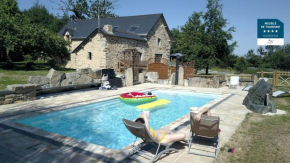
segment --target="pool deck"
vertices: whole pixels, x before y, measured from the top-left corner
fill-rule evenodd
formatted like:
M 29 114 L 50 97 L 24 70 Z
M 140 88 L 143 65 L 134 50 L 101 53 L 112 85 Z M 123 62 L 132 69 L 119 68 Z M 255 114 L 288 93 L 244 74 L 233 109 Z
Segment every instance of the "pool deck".
M 131 91 L 140 91 L 156 89 L 166 89 L 190 91 L 204 93 L 222 93 L 224 101 L 220 102 L 216 100 L 206 105 L 214 107 L 211 114 L 220 117 L 220 127 L 221 131 L 220 138 L 220 147 L 222 147 L 227 143 L 249 111 L 242 104 L 243 99 L 247 95 L 247 91 L 241 91 L 242 87 L 235 89 L 229 89 L 228 87 L 214 88 L 188 87 L 153 84 L 146 83 L 134 86 L 121 88 L 117 90 L 103 91 L 92 89 L 84 90 L 80 91 L 68 92 L 45 96 L 37 100 L 14 104 L 0 106 L 0 163 L 13 162 L 136 162 L 127 157 L 126 149 L 118 152 L 95 145 L 72 139 L 33 128 L 13 123 L 10 121 L 16 118 L 34 115 L 68 108 L 74 106 L 87 104 L 115 97 L 123 93 Z M 184 163 L 191 162 L 213 162 L 214 158 L 191 154 L 187 154 L 188 148 L 187 143 L 181 142 L 172 146 L 178 149 L 178 153 L 172 153 L 168 155 L 163 155 L 157 162 L 161 163 L 176 162 L 180 162 Z M 184 126 L 189 119 L 187 115 L 164 127 L 172 130 L 186 133 L 189 138 L 189 125 Z M 148 158 L 136 157 L 139 161 L 149 162 Z M 154 149 L 154 147 L 148 150 L 149 155 Z

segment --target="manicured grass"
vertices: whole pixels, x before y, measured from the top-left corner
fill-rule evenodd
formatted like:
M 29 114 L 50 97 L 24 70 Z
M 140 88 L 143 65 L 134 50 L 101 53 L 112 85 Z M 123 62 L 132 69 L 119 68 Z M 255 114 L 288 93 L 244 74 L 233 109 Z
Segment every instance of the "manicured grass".
M 244 163 L 252 162 L 250 163 L 271 162 L 289 162 L 290 158 L 289 152 L 290 140 L 290 95 L 285 95 L 285 96 L 272 99 L 276 105 L 276 109 L 284 110 L 288 113 L 286 115 L 272 116 L 263 116 L 259 114 L 253 113 L 248 114 L 243 122 L 239 128 L 225 147 L 221 149 L 221 152 L 216 162 L 240 162 Z M 227 150 L 234 147 L 236 152 L 232 153 L 228 153 Z M 289 88 L 284 88 L 286 90 L 289 90 Z M 284 89 L 282 88 L 278 88 L 279 90 Z
M 17 62 L 19 63 L 14 63 L 14 68 L 10 70 L 6 69 L 3 68 L 3 62 L 2 65 L 0 63 L 0 90 L 6 90 L 7 85 L 16 84 L 26 84 L 30 76 L 46 76 L 51 67 L 47 64 L 42 62 L 36 62 L 33 66 L 28 69 L 25 66 L 26 62 Z M 76 70 L 71 69 L 67 69 L 59 67 L 54 67 L 54 69 L 60 72 L 72 72 Z

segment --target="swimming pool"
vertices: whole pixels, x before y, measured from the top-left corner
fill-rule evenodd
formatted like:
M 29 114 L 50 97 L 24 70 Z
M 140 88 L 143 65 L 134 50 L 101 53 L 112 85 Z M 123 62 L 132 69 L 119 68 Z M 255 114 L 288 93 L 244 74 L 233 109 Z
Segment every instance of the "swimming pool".
M 54 133 L 81 140 L 90 143 L 96 144 L 108 148 L 117 150 L 125 147 L 132 143 L 136 138 L 127 130 L 122 121 L 122 118 L 133 120 L 139 115 L 140 110 L 136 109 L 136 105 L 130 105 L 123 103 L 117 98 L 95 103 L 53 112 L 16 120 L 16 122 Z M 219 95 L 205 94 L 182 91 L 157 90 L 151 92 L 156 95 L 157 95 L 158 99 L 166 99 L 171 101 L 171 103 L 159 108 L 151 110 L 150 117 L 150 126 L 155 129 L 158 129 L 164 126 L 189 113 L 189 108 L 194 106 L 199 107 L 221 96 Z

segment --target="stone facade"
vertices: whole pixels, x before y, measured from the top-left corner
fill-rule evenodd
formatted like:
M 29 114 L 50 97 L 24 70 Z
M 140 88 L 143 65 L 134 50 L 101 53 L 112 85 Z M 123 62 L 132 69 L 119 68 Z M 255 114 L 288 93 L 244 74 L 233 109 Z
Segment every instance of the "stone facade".
M 65 67 L 70 68 L 79 69 L 86 68 L 90 68 L 94 69 L 105 68 L 106 66 L 106 55 L 107 39 L 101 33 L 97 33 L 80 51 L 76 53 L 72 53 L 71 56 L 70 60 Z M 77 42 L 76 44 L 72 39 L 72 46 L 76 46 Z M 76 41 L 80 44 L 82 42 Z
M 146 52 L 147 54 L 147 58 L 144 60 L 147 60 L 155 56 L 155 54 L 162 54 L 162 57 L 168 59 L 169 59 L 170 52 L 171 46 L 171 42 L 170 44 L 171 39 L 168 33 L 167 33 L 165 25 L 166 25 L 164 21 L 160 18 L 154 26 L 152 30 L 150 31 L 147 40 L 148 38 L 148 48 Z M 159 47 L 157 44 L 159 38 L 160 40 Z
M 150 58 L 155 57 L 155 54 L 162 54 L 162 57 L 168 59 L 170 54 L 171 42 L 170 44 L 171 39 L 169 34 L 166 28 L 166 24 L 162 18 L 159 19 L 147 36 L 147 41 L 136 40 L 132 39 L 110 36 L 105 36 L 101 33 L 98 33 L 94 36 L 93 36 L 89 42 L 85 44 L 83 48 L 76 53 L 72 53 L 69 61 L 66 66 L 68 68 L 76 68 L 74 69 L 85 68 L 99 69 L 106 68 L 114 68 L 117 64 L 119 59 L 123 59 L 123 51 L 127 49 L 131 49 L 135 48 L 142 53 L 141 58 L 142 61 L 146 61 Z M 72 40 L 71 49 L 75 49 L 82 41 L 78 40 Z

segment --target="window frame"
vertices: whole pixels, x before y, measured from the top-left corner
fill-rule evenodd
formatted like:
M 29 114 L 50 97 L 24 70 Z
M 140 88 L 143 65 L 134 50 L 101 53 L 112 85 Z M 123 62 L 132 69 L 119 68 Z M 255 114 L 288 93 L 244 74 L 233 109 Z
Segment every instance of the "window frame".
M 133 33 L 137 31 L 136 30 L 139 28 L 139 25 L 131 25 L 127 31 L 127 32 L 131 33 L 129 32 Z M 136 27 L 137 28 L 133 31 L 130 31 L 130 30 L 132 27 Z
M 157 38 L 156 43 L 157 47 L 160 47 L 161 45 L 161 39 L 159 38 Z
M 92 52 L 88 52 L 88 59 L 91 60 L 92 60 Z

